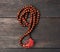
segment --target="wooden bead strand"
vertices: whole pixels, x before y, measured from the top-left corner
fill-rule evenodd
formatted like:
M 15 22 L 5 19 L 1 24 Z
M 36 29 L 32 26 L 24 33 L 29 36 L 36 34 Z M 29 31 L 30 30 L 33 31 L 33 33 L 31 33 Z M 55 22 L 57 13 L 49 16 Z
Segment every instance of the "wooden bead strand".
M 22 25 L 24 27 L 28 27 L 28 30 L 25 32 L 23 36 L 19 38 L 19 45 L 20 45 L 25 48 L 29 48 L 33 47 L 34 43 L 34 41 L 31 36 L 30 34 L 34 28 L 38 23 L 40 15 L 39 11 L 34 7 L 30 5 L 28 6 L 23 7 L 19 12 L 18 10 L 17 20 L 19 21 L 20 25 Z M 27 42 L 27 43 L 24 44 L 23 42 L 22 44 L 22 40 L 27 36 L 29 36 L 29 38 Z M 30 14 L 30 22 L 27 22 L 27 19 Z M 29 15 L 28 16 L 28 14 L 29 14 Z

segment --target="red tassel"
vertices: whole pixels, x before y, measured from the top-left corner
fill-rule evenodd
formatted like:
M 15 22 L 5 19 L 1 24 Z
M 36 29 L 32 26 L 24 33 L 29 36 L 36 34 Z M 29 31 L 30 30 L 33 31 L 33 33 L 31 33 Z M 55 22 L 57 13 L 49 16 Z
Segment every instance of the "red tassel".
M 24 49 L 25 48 L 29 48 L 33 47 L 34 43 L 34 40 L 31 38 L 29 38 L 28 42 L 25 44 L 23 44 Z

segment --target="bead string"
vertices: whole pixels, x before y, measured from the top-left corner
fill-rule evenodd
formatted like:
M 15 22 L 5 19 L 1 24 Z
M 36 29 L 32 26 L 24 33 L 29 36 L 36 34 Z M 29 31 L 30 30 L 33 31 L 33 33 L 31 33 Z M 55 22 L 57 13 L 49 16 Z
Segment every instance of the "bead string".
M 31 39 L 33 41 L 32 37 L 30 35 L 30 34 L 34 28 L 38 23 L 40 15 L 39 11 L 34 7 L 30 5 L 28 6 L 24 6 L 19 12 L 18 10 L 17 20 L 19 21 L 20 25 L 22 25 L 24 27 L 28 27 L 28 29 L 24 34 L 21 38 L 20 36 L 19 43 L 20 45 L 25 48 L 29 48 L 32 47 L 31 44 L 29 46 L 31 47 L 29 47 L 22 43 L 22 40 L 27 36 L 29 36 L 30 38 L 28 39 Z M 28 17 L 30 14 L 30 22 L 27 22 Z

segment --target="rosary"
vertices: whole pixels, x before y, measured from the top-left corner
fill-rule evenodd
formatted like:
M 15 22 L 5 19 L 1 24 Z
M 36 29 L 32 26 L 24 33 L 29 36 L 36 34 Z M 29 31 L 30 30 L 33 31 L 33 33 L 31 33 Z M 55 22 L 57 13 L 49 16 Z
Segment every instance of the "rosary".
M 19 38 L 19 45 L 20 45 L 24 48 L 30 48 L 34 46 L 34 41 L 31 36 L 31 34 L 30 34 L 36 25 L 38 24 L 40 15 L 39 11 L 34 7 L 30 5 L 28 6 L 24 6 L 19 12 L 18 10 L 17 20 L 19 21 L 20 25 L 24 27 L 28 27 L 28 29 L 24 34 L 23 36 Z M 26 36 L 29 36 L 29 39 L 24 43 L 22 42 L 23 40 Z M 30 15 L 30 18 L 29 23 L 27 20 L 29 15 Z

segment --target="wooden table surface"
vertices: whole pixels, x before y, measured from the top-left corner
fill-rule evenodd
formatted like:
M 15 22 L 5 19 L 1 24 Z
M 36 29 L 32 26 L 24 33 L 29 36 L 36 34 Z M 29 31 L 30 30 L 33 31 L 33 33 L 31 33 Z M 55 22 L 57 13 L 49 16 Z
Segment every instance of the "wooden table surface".
M 36 51 L 34 52 L 39 51 L 43 52 L 47 51 L 53 51 L 55 52 L 56 51 L 58 50 L 53 50 L 47 49 L 49 50 L 46 49 L 46 51 L 45 48 L 48 48 L 60 48 L 60 0 L 0 0 L 0 52 L 15 52 L 19 51 L 17 52 L 22 51 L 22 52 L 31 51 Z M 24 27 L 21 27 L 19 24 L 19 23 L 16 18 L 18 10 L 18 9 L 22 9 L 23 6 L 28 5 L 30 4 L 34 6 L 39 10 L 40 10 L 41 15 L 39 23 L 36 27 L 32 33 L 32 36 L 36 43 L 34 47 L 31 49 L 23 49 L 18 43 L 19 36 L 23 35 L 23 33 L 28 29 Z M 39 48 L 44 48 L 43 50 Z
M 39 23 L 36 27 L 32 33 L 32 36 L 36 43 L 34 47 L 35 48 L 60 48 L 60 18 L 52 17 L 54 18 L 50 17 L 52 18 L 41 17 Z M 0 48 L 21 48 L 21 47 L 18 43 L 19 36 L 23 35 L 24 32 L 26 32 L 27 28 L 23 27 L 20 26 L 18 20 L 15 18 L 0 18 Z

